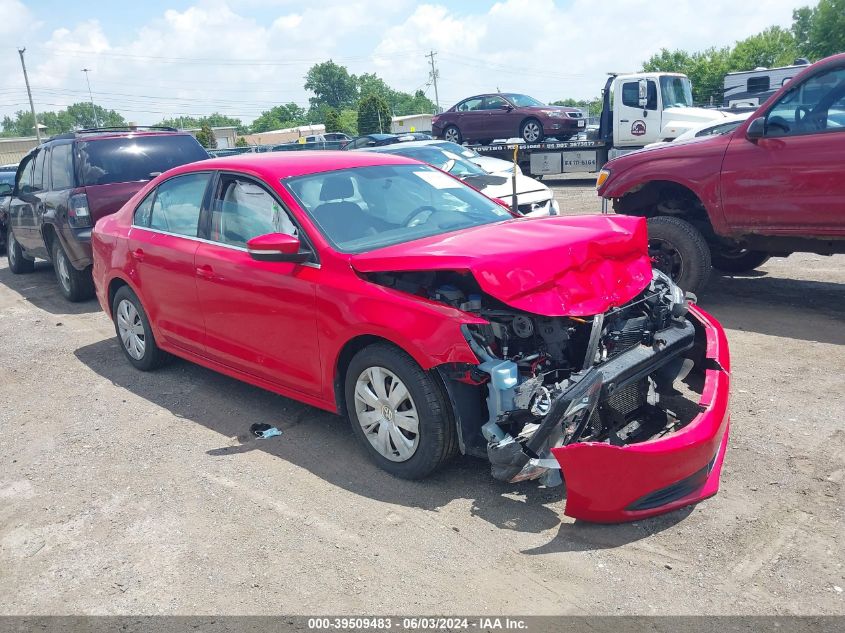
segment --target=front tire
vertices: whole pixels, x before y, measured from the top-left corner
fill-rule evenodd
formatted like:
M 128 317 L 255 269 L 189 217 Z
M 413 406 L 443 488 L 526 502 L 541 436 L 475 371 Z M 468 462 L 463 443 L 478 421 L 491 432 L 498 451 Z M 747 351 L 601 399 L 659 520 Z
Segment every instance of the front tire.
M 7 235 L 7 256 L 9 268 L 13 274 L 22 274 L 34 272 L 35 264 L 34 259 L 27 258 L 24 253 L 20 245 L 15 238 L 10 226 Z
M 542 141 L 544 137 L 543 127 L 541 122 L 536 119 L 528 119 L 520 126 L 520 137 L 527 143 L 538 143 Z
M 741 273 L 748 272 L 757 268 L 770 259 L 770 255 L 766 252 L 741 248 L 737 248 L 732 250 L 726 249 L 716 249 L 714 248 L 711 253 L 712 264 L 714 268 L 724 272 L 733 273 Z
M 675 217 L 659 216 L 648 219 L 649 253 L 654 267 L 668 275 L 684 290 L 697 294 L 705 285 L 711 272 L 711 257 L 709 247 L 700 232 L 690 223 Z
M 112 312 L 116 333 L 124 353 L 131 364 L 141 371 L 150 371 L 159 367 L 166 361 L 167 355 L 157 346 L 147 315 L 137 295 L 127 286 L 123 286 L 116 292 L 112 305 Z
M 430 474 L 456 453 L 456 432 L 448 402 L 438 384 L 408 354 L 388 344 L 374 344 L 358 352 L 350 363 L 345 376 L 345 397 L 347 413 L 354 433 L 372 460 L 380 467 L 395 476 L 406 479 L 421 479 Z
M 443 131 L 443 139 L 447 141 L 455 143 L 459 145 L 463 143 L 463 138 L 461 133 L 457 126 L 453 125 L 448 125 Z
M 52 246 L 52 257 L 54 269 L 61 293 L 68 300 L 72 302 L 80 302 L 93 298 L 95 291 L 92 276 L 92 271 L 90 266 L 81 271 L 73 267 L 58 239 L 54 238 Z

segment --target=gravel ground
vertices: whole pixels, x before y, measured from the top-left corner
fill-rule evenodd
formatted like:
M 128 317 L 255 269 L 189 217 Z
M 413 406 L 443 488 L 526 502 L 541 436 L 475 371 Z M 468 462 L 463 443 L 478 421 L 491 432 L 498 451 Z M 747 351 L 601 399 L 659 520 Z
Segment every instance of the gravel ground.
M 398 481 L 368 463 L 344 420 L 178 360 L 152 375 L 136 372 L 122 357 L 110 323 L 94 301 L 71 306 L 58 295 L 51 267 L 42 263 L 32 275 L 14 276 L 0 263 L 0 573 L 0 614 L 318 614 L 322 613 L 645 614 L 845 614 L 844 502 L 845 454 L 845 257 L 798 255 L 771 261 L 751 276 L 715 277 L 699 302 L 726 326 L 733 353 L 732 433 L 719 495 L 698 505 L 651 520 L 613 526 L 582 524 L 563 516 L 563 489 L 541 489 L 534 483 L 507 485 L 492 480 L 484 462 L 464 457 L 425 482 Z M 598 210 L 591 180 L 552 183 L 565 212 Z M 283 428 L 282 437 L 250 442 L 245 433 L 254 421 Z

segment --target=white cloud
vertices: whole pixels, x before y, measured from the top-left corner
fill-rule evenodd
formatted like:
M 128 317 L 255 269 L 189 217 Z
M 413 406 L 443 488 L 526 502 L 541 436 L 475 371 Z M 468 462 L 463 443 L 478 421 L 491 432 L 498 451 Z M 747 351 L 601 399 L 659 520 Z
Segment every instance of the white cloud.
M 769 0 L 764 3 L 738 3 L 733 0 L 711 0 L 704 10 L 698 0 L 575 0 L 566 3 L 550 0 L 503 0 L 492 5 L 468 4 L 413 3 L 408 0 L 313 0 L 307 4 L 286 0 L 252 0 L 236 3 L 225 0 L 199 0 L 184 10 L 167 9 L 132 31 L 110 32 L 106 22 L 94 20 L 80 9 L 77 23 L 50 24 L 51 16 L 26 7 L 18 0 L 0 0 L 0 39 L 28 46 L 27 56 L 38 109 L 53 109 L 88 98 L 82 67 L 92 68 L 90 78 L 96 101 L 123 112 L 127 119 L 149 124 L 167 115 L 206 113 L 216 110 L 250 120 L 273 105 L 291 100 L 304 105 L 309 96 L 302 88 L 304 74 L 313 63 L 332 58 L 356 73 L 376 72 L 397 89 L 412 91 L 428 83 L 429 62 L 424 53 L 437 51 L 441 105 L 448 106 L 471 93 L 495 89 L 523 91 L 545 100 L 598 95 L 607 71 L 636 70 L 643 61 L 662 47 L 692 50 L 729 45 L 772 24 L 789 25 L 796 0 Z M 0 114 L 14 112 L 25 99 L 17 56 L 7 53 L 0 62 L 0 90 L 10 95 L 0 103 Z

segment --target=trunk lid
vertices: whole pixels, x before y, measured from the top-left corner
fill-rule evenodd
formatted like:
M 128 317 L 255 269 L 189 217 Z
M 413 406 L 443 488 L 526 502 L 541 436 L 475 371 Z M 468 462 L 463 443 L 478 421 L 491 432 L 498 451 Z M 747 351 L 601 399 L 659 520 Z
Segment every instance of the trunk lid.
M 647 253 L 647 232 L 645 219 L 626 216 L 589 215 L 569 217 L 520 218 L 426 238 L 350 256 L 351 266 L 360 273 L 442 270 L 457 270 L 471 272 L 483 291 L 514 308 L 545 316 L 586 316 L 602 313 L 631 299 L 644 289 L 652 279 L 651 263 Z

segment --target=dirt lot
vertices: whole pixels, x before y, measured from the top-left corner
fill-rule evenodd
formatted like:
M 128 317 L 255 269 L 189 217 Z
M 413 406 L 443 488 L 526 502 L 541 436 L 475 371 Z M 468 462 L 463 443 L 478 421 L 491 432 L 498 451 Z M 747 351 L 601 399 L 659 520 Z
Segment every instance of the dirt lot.
M 613 527 L 576 523 L 562 515 L 564 490 L 495 483 L 483 462 L 465 457 L 426 482 L 396 481 L 367 462 L 344 420 L 177 360 L 153 375 L 136 372 L 123 358 L 110 323 L 94 302 L 71 306 L 59 297 L 51 268 L 43 263 L 33 275 L 15 276 L 0 262 L 0 597 L 0 612 L 7 614 L 59 614 L 487 613 L 498 614 L 605 613 L 674 614 L 712 613 L 845 614 L 845 517 L 845 257 L 797 256 L 771 261 L 753 276 L 715 277 L 700 303 L 726 326 L 733 353 L 732 435 L 719 494 L 705 503 L 652 520 Z M 565 211 L 599 209 L 591 182 L 569 182 L 555 188 Z M 278 425 L 285 434 L 267 441 L 242 441 L 254 421 Z

